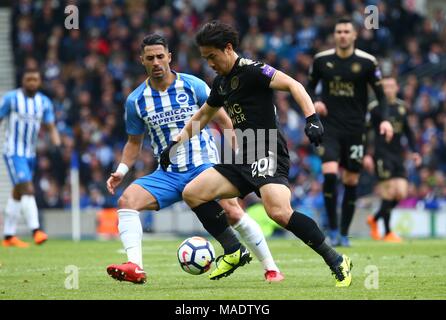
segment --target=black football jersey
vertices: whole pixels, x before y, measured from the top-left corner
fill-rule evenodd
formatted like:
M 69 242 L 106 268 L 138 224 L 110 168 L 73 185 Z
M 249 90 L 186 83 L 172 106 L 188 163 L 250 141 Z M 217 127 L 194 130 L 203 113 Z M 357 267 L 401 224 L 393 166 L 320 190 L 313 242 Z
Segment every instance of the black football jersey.
M 256 161 L 261 157 L 269 156 L 269 150 L 280 156 L 288 157 L 288 152 L 285 140 L 278 127 L 276 115 L 276 108 L 273 102 L 273 90 L 268 86 L 276 73 L 274 68 L 266 64 L 239 57 L 229 74 L 224 76 L 218 75 L 214 81 L 206 104 L 212 107 L 224 107 L 232 121 L 238 140 L 239 146 L 243 151 L 243 158 L 245 163 L 247 152 L 253 152 L 256 148 Z
M 393 127 L 394 133 L 392 140 L 388 143 L 385 141 L 385 137 L 379 133 L 379 126 L 382 120 L 382 116 L 377 107 L 379 102 L 375 101 L 372 101 L 369 106 L 370 118 L 369 126 L 373 128 L 374 138 L 375 154 L 386 154 L 396 156 L 402 156 L 404 151 L 401 137 L 406 136 L 409 148 L 413 151 L 416 151 L 416 147 L 414 135 L 408 123 L 407 116 L 407 110 L 404 101 L 397 99 L 393 104 L 388 103 L 389 108 L 388 111 L 388 119 L 391 123 Z
M 385 102 L 384 95 L 380 81 L 381 75 L 377 61 L 373 56 L 359 49 L 355 49 L 353 54 L 346 58 L 342 58 L 337 55 L 334 48 L 319 53 L 315 55 L 313 64 L 310 70 L 308 90 L 314 99 L 324 102 L 328 111 L 328 115 L 320 118 L 323 124 L 344 132 L 363 132 L 366 127 L 365 117 L 367 112 L 368 98 L 368 85 L 371 85 L 380 104 L 380 109 L 383 113 L 387 112 Z M 320 97 L 315 98 L 314 92 L 320 80 L 323 88 Z

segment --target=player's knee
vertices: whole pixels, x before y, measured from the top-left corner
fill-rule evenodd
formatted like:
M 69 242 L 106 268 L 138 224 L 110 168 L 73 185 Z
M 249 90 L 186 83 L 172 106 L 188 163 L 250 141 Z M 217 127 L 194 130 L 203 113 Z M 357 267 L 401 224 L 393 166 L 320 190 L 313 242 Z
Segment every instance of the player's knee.
M 119 198 L 118 203 L 118 209 L 129 209 L 139 211 L 140 209 L 135 198 L 124 192 L 124 194 Z
M 229 224 L 232 225 L 236 224 L 242 218 L 244 214 L 244 212 L 239 206 L 235 205 L 229 205 L 223 207 L 225 211 L 227 219 Z
M 267 213 L 270 218 L 283 227 L 287 226 L 288 223 L 290 218 L 293 211 L 291 207 L 289 207 L 281 205 L 269 205 L 265 204 L 265 208 Z
M 200 193 L 192 186 L 187 185 L 183 191 L 182 193 L 182 197 L 185 202 L 192 208 L 194 208 L 203 203 L 199 197 Z

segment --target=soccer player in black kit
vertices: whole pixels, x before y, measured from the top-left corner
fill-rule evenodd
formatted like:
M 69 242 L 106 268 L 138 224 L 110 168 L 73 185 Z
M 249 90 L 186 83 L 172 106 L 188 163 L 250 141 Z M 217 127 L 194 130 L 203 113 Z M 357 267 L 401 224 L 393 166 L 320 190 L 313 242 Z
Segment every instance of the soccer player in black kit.
M 349 287 L 352 279 L 350 270 L 352 266 L 350 258 L 337 252 L 325 242 L 325 236 L 314 221 L 306 216 L 293 210 L 290 203 L 291 194 L 288 183 L 289 158 L 285 140 L 277 128 L 277 123 L 273 101 L 273 90 L 288 91 L 301 107 L 306 118 L 305 132 L 313 144 L 320 144 L 323 133 L 323 127 L 316 113 L 311 99 L 301 84 L 285 74 L 266 64 L 239 57 L 235 51 L 239 42 L 238 33 L 232 26 L 215 21 L 204 25 L 196 35 L 196 40 L 202 56 L 218 75 L 214 80 L 208 100 L 190 120 L 171 144 L 170 148 L 186 141 L 195 133 L 195 126 L 202 128 L 209 122 L 222 105 L 232 119 L 240 150 L 234 162 L 219 164 L 203 172 L 185 187 L 182 197 L 194 212 L 206 211 L 209 201 L 222 198 L 243 197 L 253 191 L 260 195 L 269 217 L 294 234 L 315 251 L 321 255 L 334 274 L 337 287 Z M 161 165 L 167 168 L 172 158 L 173 149 L 164 151 L 160 159 Z M 224 271 L 234 258 L 224 256 L 216 268 Z
M 408 192 L 408 184 L 404 165 L 405 153 L 405 149 L 402 143 L 402 137 L 406 136 L 408 146 L 411 152 L 410 156 L 417 167 L 421 162 L 421 157 L 417 150 L 414 135 L 408 124 L 407 115 L 407 110 L 404 102 L 396 97 L 399 89 L 396 79 L 391 77 L 386 77 L 382 81 L 384 91 L 389 107 L 389 119 L 393 127 L 394 133 L 392 140 L 388 144 L 379 133 L 379 125 L 382 116 L 377 107 L 378 103 L 374 101 L 369 104 L 370 124 L 374 133 L 374 152 L 372 160 L 372 155 L 368 154 L 364 157 L 364 168 L 370 171 L 375 171 L 379 180 L 378 187 L 379 193 L 382 200 L 381 206 L 375 216 L 369 216 L 367 222 L 370 227 L 370 234 L 373 239 L 396 243 L 402 242 L 401 238 L 391 230 L 390 223 L 391 210 L 398 204 L 398 202 L 406 197 Z M 380 218 L 384 220 L 385 234 L 382 238 L 379 232 L 377 223 Z
M 322 171 L 324 175 L 323 191 L 326 210 L 329 222 L 329 237 L 332 245 L 350 246 L 348 231 L 355 211 L 356 191 L 363 160 L 366 125 L 365 117 L 367 112 L 368 96 L 367 97 L 368 84 L 372 87 L 379 102 L 379 109 L 383 116 L 380 125 L 380 134 L 384 134 L 388 142 L 391 138 L 393 133 L 391 124 L 387 119 L 387 107 L 380 81 L 381 76 L 376 59 L 371 55 L 354 47 L 354 42 L 356 38 L 356 31 L 351 20 L 347 18 L 342 18 L 336 22 L 334 33 L 335 48 L 321 52 L 315 55 L 313 64 L 310 70 L 308 90 L 315 98 L 315 107 L 325 128 L 325 132 L 322 144 L 318 151 L 322 161 Z M 342 203 L 341 228 L 339 237 L 337 214 L 337 183 L 339 167 L 343 167 L 342 180 L 344 187 L 344 195 Z M 315 90 L 320 80 L 322 84 L 322 91 L 320 96 L 315 96 Z

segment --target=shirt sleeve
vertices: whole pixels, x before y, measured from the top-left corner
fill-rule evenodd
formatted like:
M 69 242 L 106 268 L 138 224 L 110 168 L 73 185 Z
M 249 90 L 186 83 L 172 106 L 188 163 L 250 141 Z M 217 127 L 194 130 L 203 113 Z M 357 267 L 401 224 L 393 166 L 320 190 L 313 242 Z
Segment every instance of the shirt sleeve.
M 207 100 L 211 90 L 210 89 L 209 87 L 203 80 L 196 78 L 194 82 L 193 83 L 194 90 L 197 97 L 199 106 L 201 107 Z
M 271 82 L 275 75 L 277 71 L 275 68 L 267 64 L 256 62 L 253 64 L 248 66 L 247 73 L 252 82 L 255 83 L 256 87 L 260 89 L 268 89 Z
M 0 120 L 2 119 L 10 113 L 11 107 L 11 99 L 12 94 L 8 93 L 2 97 L 0 101 Z
M 53 123 L 55 122 L 55 118 L 54 109 L 53 105 L 51 101 L 48 97 L 45 97 L 44 99 L 45 107 L 43 115 L 43 123 L 48 124 Z
M 144 122 L 140 116 L 136 109 L 138 107 L 137 106 L 134 100 L 129 97 L 126 101 L 125 106 L 125 114 L 126 130 L 128 135 L 140 135 L 144 133 L 145 126 Z
M 307 90 L 313 101 L 314 100 L 318 100 L 319 98 L 316 94 L 316 88 L 321 78 L 321 75 L 319 65 L 319 59 L 315 59 L 312 64 L 309 71 L 308 81 Z
M 214 80 L 212 85 L 212 89 L 210 91 L 209 96 L 206 101 L 208 105 L 212 107 L 219 108 L 223 106 L 224 104 L 223 96 L 219 94 L 220 89 L 219 87 L 221 83 L 221 79 L 218 75 Z
M 406 136 L 408 144 L 409 147 L 412 152 L 419 152 L 418 148 L 417 147 L 415 136 L 411 128 L 410 127 L 407 116 L 405 116 L 403 124 L 403 129 L 404 133 Z

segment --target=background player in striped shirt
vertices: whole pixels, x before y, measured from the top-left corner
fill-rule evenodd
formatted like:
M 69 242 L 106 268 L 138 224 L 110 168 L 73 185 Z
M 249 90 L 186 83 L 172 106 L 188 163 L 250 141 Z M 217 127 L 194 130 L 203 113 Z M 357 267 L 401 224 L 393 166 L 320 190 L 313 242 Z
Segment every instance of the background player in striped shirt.
M 4 239 L 1 245 L 6 246 L 26 247 L 30 245 L 20 240 L 16 235 L 17 222 L 21 211 L 25 216 L 29 227 L 32 231 L 35 244 L 41 244 L 47 240 L 47 236 L 40 228 L 38 216 L 38 210 L 35 199 L 32 181 L 36 157 L 36 145 L 41 124 L 47 127 L 52 142 L 56 147 L 60 147 L 61 141 L 54 122 L 55 118 L 53 111 L 53 105 L 48 97 L 38 91 L 41 84 L 41 77 L 38 69 L 26 69 L 22 78 L 22 87 L 6 93 L 0 104 L 0 120 L 6 119 L 6 133 L 3 154 L 7 169 L 14 187 L 5 209 L 4 222 Z
M 142 146 L 145 130 L 148 131 L 154 153 L 157 157 L 169 145 L 171 138 L 176 136 L 206 100 L 210 91 L 205 82 L 191 75 L 171 71 L 169 64 L 171 59 L 166 40 L 157 34 L 151 34 L 144 39 L 141 48 L 141 61 L 150 77 L 129 95 L 125 104 L 128 141 L 124 148 L 120 165 L 107 181 L 107 188 L 112 194 L 136 159 Z M 141 248 L 142 229 L 139 217 L 139 210 L 159 210 L 181 200 L 184 187 L 203 171 L 219 162 L 219 156 L 212 134 L 208 128 L 204 128 L 200 133 L 184 145 L 178 147 L 174 163 L 168 167 L 166 172 L 159 168 L 151 174 L 138 179 L 129 186 L 118 201 L 119 227 L 120 235 L 128 257 L 128 262 L 120 265 L 110 265 L 106 270 L 114 279 L 143 284 L 147 279 L 143 268 Z M 228 224 L 227 218 L 244 239 L 249 247 L 264 265 L 266 281 L 281 281 L 283 277 L 273 260 L 260 226 L 239 207 L 236 199 L 220 201 L 221 206 L 215 201 L 209 202 L 207 209 L 196 215 L 207 231 L 218 240 L 225 250 L 225 254 L 217 269 L 209 275 L 212 280 L 229 275 L 238 267 L 243 265 L 251 260 L 249 252 L 238 240 L 235 234 Z M 233 128 L 230 119 L 222 109 L 215 119 L 222 129 Z M 223 214 L 222 206 L 227 215 Z

